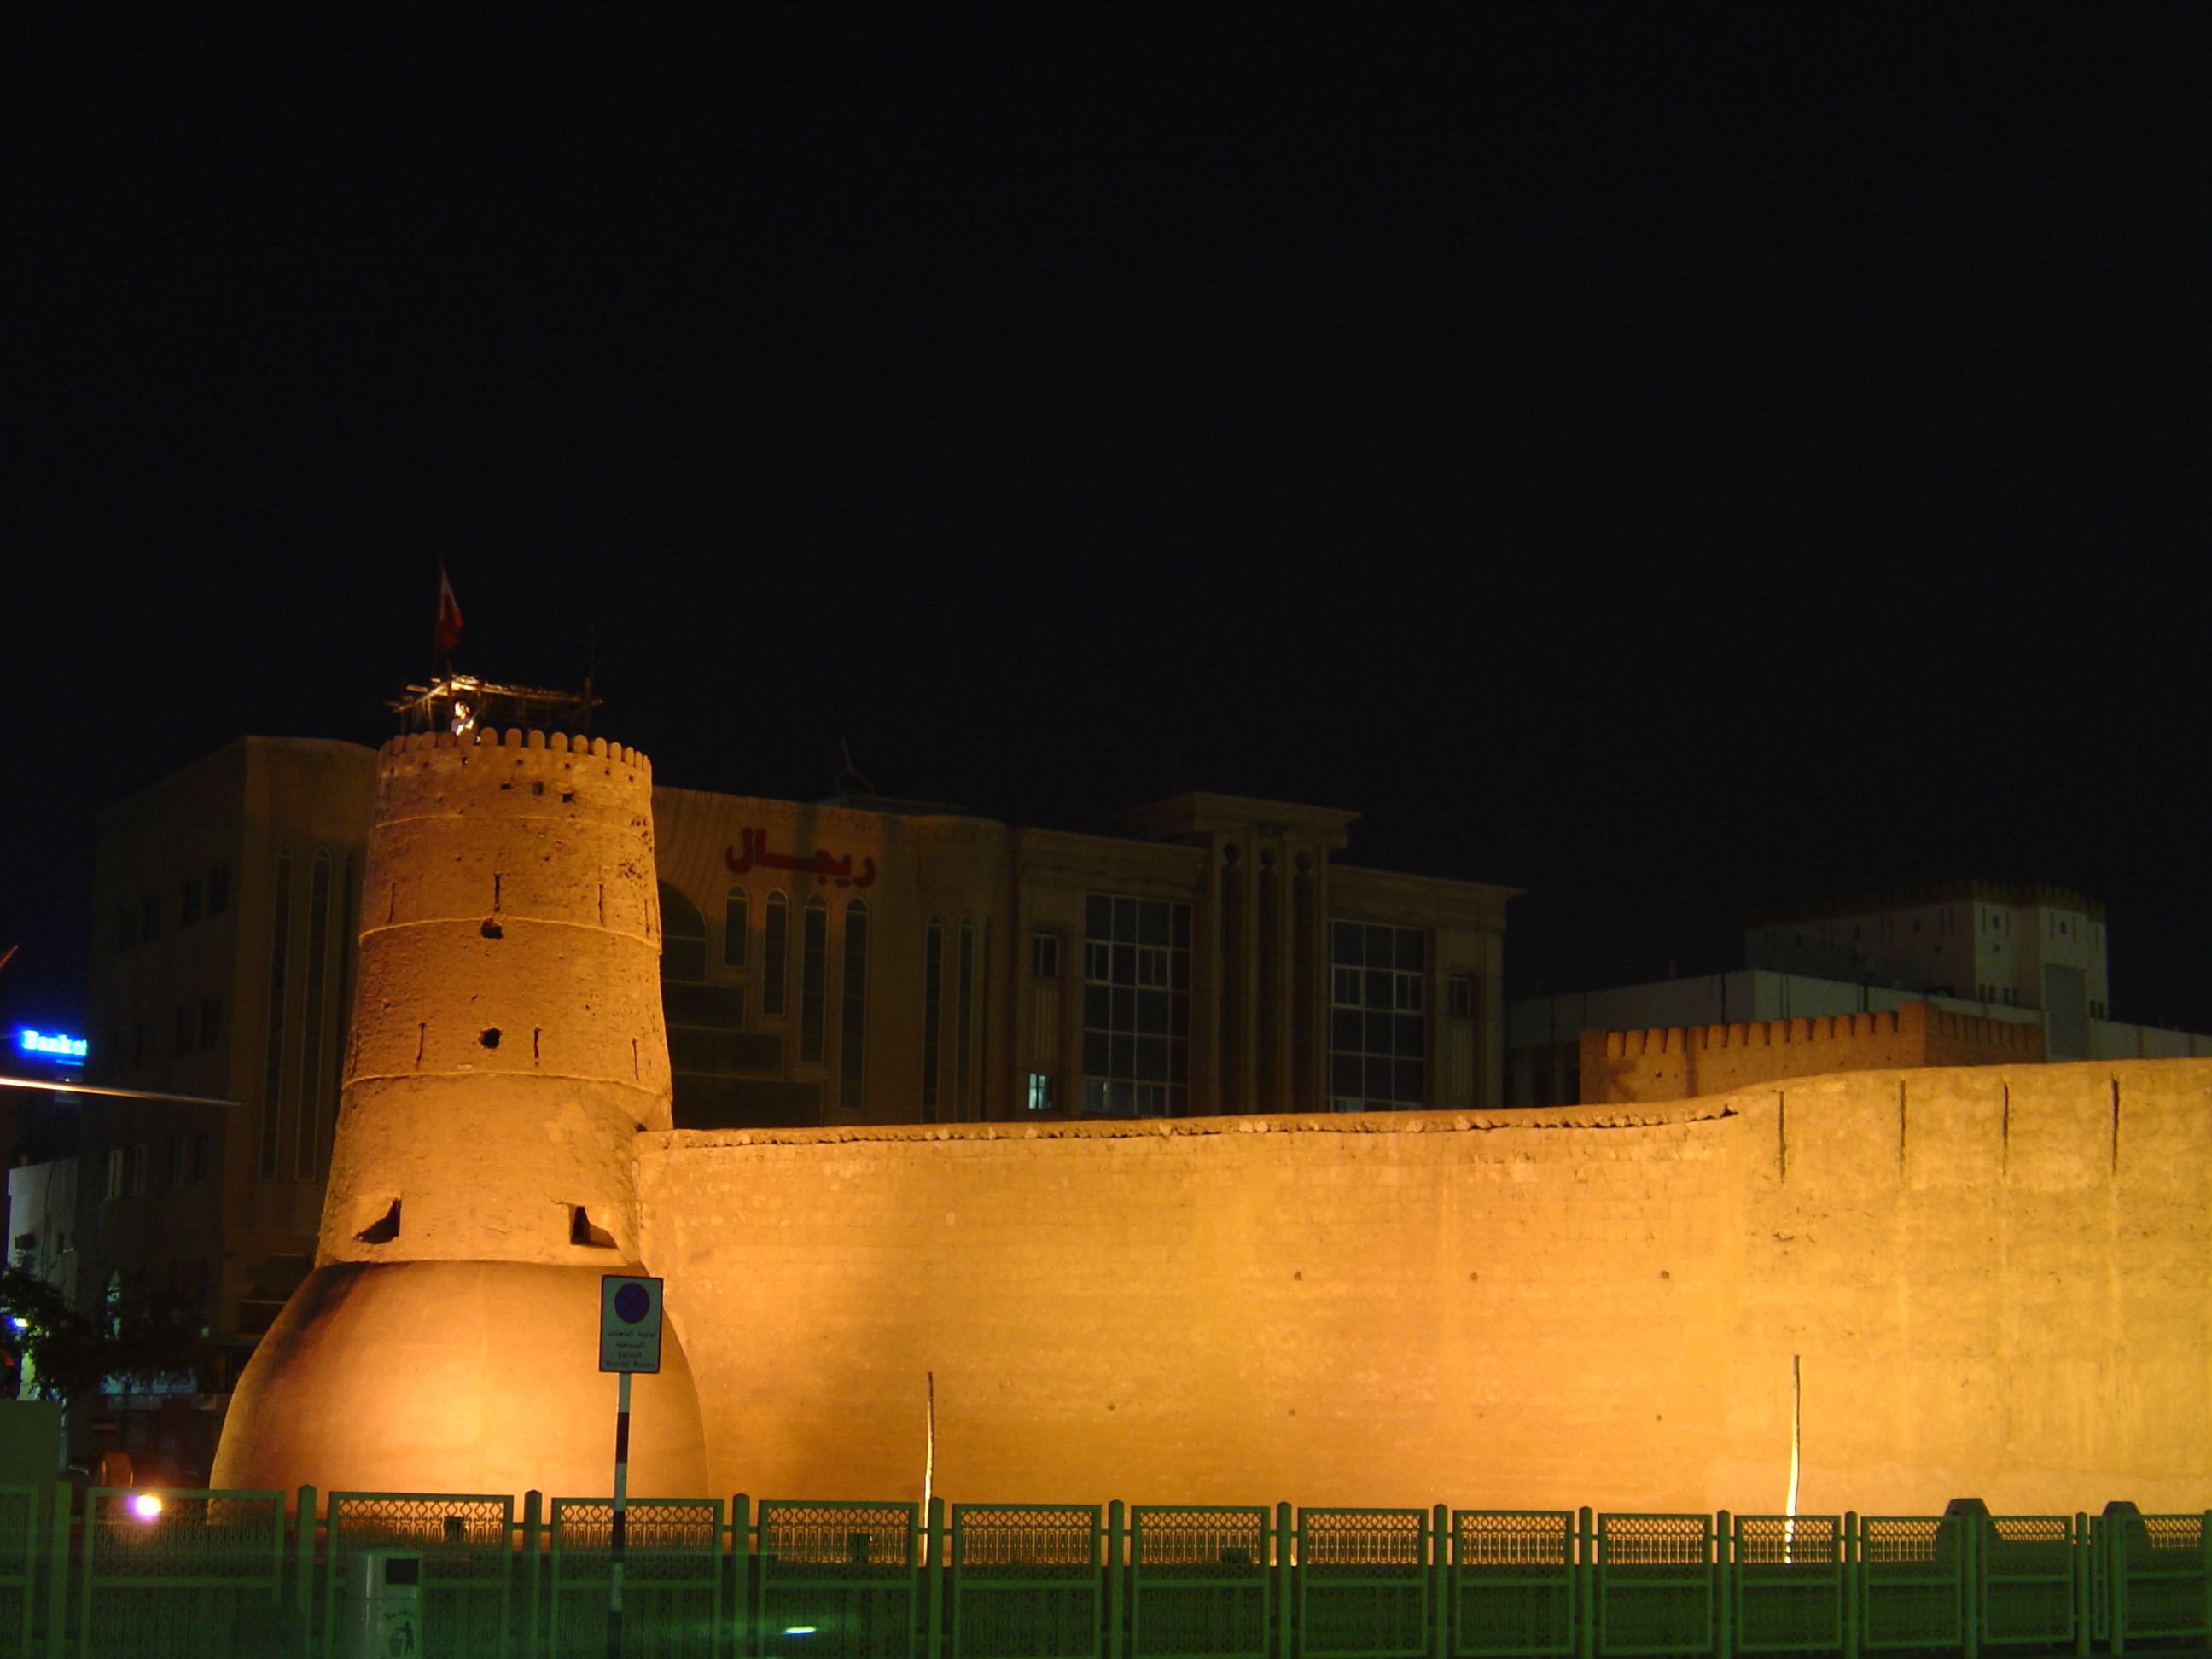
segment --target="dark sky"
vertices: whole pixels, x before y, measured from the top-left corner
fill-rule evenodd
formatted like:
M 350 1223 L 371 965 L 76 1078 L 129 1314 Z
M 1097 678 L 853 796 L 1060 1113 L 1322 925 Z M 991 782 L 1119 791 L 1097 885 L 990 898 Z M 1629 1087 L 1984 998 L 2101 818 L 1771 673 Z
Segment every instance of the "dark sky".
M 4 806 L 0 1018 L 70 1018 L 82 991 L 93 812 L 242 732 L 380 738 L 384 699 L 423 669 L 439 556 L 468 613 L 462 668 L 570 684 L 595 663 L 606 730 L 647 749 L 663 782 L 808 799 L 827 793 L 848 738 L 879 788 L 1067 829 L 1190 787 L 1358 809 L 1352 861 L 1515 884 L 1510 988 L 1553 990 L 1735 966 L 1746 905 L 1969 875 L 2075 885 L 2111 905 L 2116 1015 L 2212 1031 L 2203 565 L 2212 532 L 2207 258 L 2212 12 L 2022 4 L 2000 9 L 1627 8 L 754 9 L 709 33 L 604 9 L 574 18 L 210 33 L 208 18 L 12 48 L 5 647 L 17 704 Z

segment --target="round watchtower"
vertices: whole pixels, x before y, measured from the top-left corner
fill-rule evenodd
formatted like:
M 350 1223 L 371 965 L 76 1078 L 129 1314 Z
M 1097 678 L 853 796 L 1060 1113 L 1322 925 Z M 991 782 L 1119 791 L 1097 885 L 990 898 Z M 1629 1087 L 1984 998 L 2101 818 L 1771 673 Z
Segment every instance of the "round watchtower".
M 364 889 L 359 979 L 316 1268 L 264 1340 L 238 1386 L 216 1464 L 228 1486 L 420 1491 L 601 1491 L 611 1480 L 614 1380 L 596 1371 L 599 1275 L 642 1270 L 633 1172 L 635 1137 L 671 1127 L 669 1067 L 659 988 L 659 932 L 647 762 L 605 740 L 514 732 L 403 736 L 382 751 Z M 706 1475 L 697 1404 L 672 1311 L 661 1375 L 638 1379 L 631 1478 L 641 1494 L 702 1493 Z

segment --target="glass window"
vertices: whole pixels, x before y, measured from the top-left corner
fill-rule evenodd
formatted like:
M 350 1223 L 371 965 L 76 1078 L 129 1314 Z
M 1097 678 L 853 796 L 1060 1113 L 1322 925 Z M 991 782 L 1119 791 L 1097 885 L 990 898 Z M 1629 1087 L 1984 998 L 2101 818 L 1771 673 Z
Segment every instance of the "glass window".
M 1447 981 L 1449 1015 L 1455 1019 L 1468 1019 L 1474 1017 L 1473 975 L 1463 973 L 1450 975 Z
M 975 984 L 975 932 L 972 917 L 963 917 L 959 927 L 956 984 L 955 1078 L 954 1115 L 956 1120 L 967 1118 L 972 1109 L 970 1088 Z
M 1091 1115 L 1128 1116 L 1184 1115 L 1188 1110 L 1189 906 L 1177 902 L 1092 893 L 1087 896 L 1085 951 L 1083 1111 Z
M 839 1097 L 842 1107 L 858 1109 L 863 1103 L 863 1075 L 866 1041 L 866 1003 L 869 944 L 867 908 L 864 902 L 854 899 L 845 908 L 840 1041 Z
M 1032 1072 L 1028 1074 L 1027 1106 L 1032 1111 L 1053 1110 L 1054 1104 L 1054 1079 L 1048 1073 Z
M 659 884 L 663 938 L 660 973 L 662 979 L 699 982 L 706 978 L 706 927 L 703 914 L 684 894 L 665 881 Z
M 273 1181 L 278 1175 L 284 1030 L 287 1013 L 291 854 L 287 848 L 279 852 L 275 861 L 272 931 L 263 1092 L 259 1168 L 261 1178 Z
M 129 1148 L 128 1168 L 129 1192 L 134 1195 L 144 1194 L 149 1189 L 150 1149 L 149 1143 L 137 1143 Z
M 317 848 L 311 862 L 308 953 L 302 1059 L 298 1085 L 298 1103 L 295 1151 L 295 1176 L 299 1180 L 312 1180 L 316 1173 L 324 1070 L 322 1054 L 332 866 L 328 849 Z
M 1424 1105 L 1425 1044 L 1424 1000 L 1425 939 L 1421 929 L 1334 920 L 1330 927 L 1329 1097 L 1336 1109 L 1407 1109 Z M 1471 1012 L 1471 990 L 1465 975 L 1454 975 L 1453 997 L 1467 994 Z
M 800 1058 L 803 1062 L 818 1063 L 824 1059 L 825 1043 L 827 958 L 827 908 L 819 895 L 809 897 L 803 908 L 801 960 Z
M 941 920 L 933 915 L 927 922 L 925 947 L 922 1103 L 924 1121 L 937 1120 L 940 1093 L 944 963 L 944 928 Z
M 125 1154 L 122 1148 L 111 1148 L 106 1156 L 104 1197 L 112 1200 L 124 1195 L 125 1176 Z
M 787 1012 L 787 964 L 788 907 L 786 895 L 781 891 L 771 891 L 765 901 L 763 946 L 761 985 L 761 1011 L 763 1014 L 781 1016 Z
M 749 897 L 743 887 L 732 887 L 726 896 L 723 923 L 722 963 L 726 967 L 741 969 L 746 965 L 747 957 L 749 916 Z
M 1060 975 L 1060 936 L 1056 931 L 1039 928 L 1032 933 L 1032 975 L 1039 979 L 1057 979 Z

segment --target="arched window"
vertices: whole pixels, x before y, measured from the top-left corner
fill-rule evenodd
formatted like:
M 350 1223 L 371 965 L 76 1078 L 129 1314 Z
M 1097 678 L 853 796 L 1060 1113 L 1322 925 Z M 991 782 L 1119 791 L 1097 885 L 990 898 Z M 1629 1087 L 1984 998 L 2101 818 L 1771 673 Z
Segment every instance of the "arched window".
M 702 913 L 684 894 L 665 881 L 659 884 L 663 941 L 660 972 L 663 980 L 700 981 L 706 978 L 706 927 Z
M 781 1016 L 787 1012 L 787 901 L 785 894 L 780 890 L 769 892 L 765 902 L 763 949 L 761 973 L 761 1009 L 763 1014 Z
M 749 902 L 747 892 L 742 886 L 732 886 L 725 896 L 722 961 L 726 967 L 742 969 L 747 963 Z
M 842 1107 L 856 1109 L 862 1106 L 866 1026 L 866 1002 L 869 945 L 867 908 L 864 901 L 854 900 L 845 908 L 843 923 L 842 988 L 840 1036 L 839 1101 Z
M 824 1059 L 827 975 L 827 906 L 818 894 L 807 899 L 803 909 L 801 958 L 800 1060 L 817 1064 Z
M 937 1121 L 940 1102 L 941 1048 L 944 977 L 944 927 L 941 919 L 933 915 L 928 921 L 926 933 L 923 1047 L 922 1111 L 924 1121 Z

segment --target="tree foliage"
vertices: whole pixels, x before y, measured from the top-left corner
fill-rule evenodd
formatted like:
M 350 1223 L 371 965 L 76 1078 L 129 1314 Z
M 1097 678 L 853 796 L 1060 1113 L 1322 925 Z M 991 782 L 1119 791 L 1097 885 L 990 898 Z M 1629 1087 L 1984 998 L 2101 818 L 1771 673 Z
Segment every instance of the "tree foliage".
M 48 1281 L 21 1267 L 0 1267 L 0 1316 L 8 1320 L 13 1345 L 27 1361 L 38 1393 L 64 1401 L 101 1392 L 107 1378 L 145 1386 L 158 1378 L 192 1371 L 198 1340 L 198 1309 L 175 1294 L 126 1279 L 99 1322 L 70 1307 L 62 1291 Z

